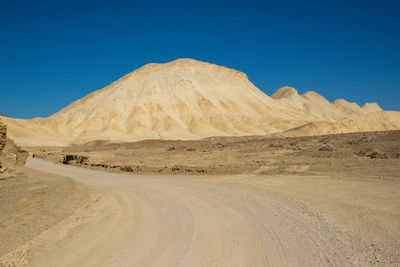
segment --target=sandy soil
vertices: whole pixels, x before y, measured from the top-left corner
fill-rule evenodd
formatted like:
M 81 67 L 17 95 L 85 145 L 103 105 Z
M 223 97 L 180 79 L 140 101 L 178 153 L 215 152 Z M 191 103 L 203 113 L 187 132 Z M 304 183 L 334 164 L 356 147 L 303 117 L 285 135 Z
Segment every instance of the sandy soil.
M 337 175 L 333 177 L 231 175 L 230 176 L 136 176 L 104 172 L 52 163 L 36 159 L 29 159 L 28 167 L 55 174 L 63 174 L 83 183 L 94 186 L 103 196 L 97 204 L 83 211 L 84 220 L 69 220 L 46 234 L 53 237 L 53 244 L 44 251 L 36 251 L 30 266 L 400 266 L 399 243 L 400 200 L 399 196 L 400 178 L 382 179 L 368 179 Z
M 23 249 L 24 245 L 29 242 L 41 233 L 59 223 L 89 201 L 90 191 L 87 187 L 80 184 L 69 178 L 41 172 L 22 167 L 17 169 L 16 175 L 10 178 L 0 180 L 0 266 L 12 266 L 21 264 L 29 260 L 30 256 L 29 251 Z

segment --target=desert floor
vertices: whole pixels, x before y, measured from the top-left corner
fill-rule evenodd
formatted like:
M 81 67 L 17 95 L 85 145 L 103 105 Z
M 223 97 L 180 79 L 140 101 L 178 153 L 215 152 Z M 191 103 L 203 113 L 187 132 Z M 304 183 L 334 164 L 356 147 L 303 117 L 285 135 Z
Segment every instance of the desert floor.
M 400 131 L 379 132 L 344 134 L 320 136 L 284 138 L 263 136 L 241 137 L 219 137 L 196 140 L 181 141 L 163 140 L 150 140 L 127 143 L 115 143 L 107 141 L 97 141 L 66 147 L 47 147 L 29 148 L 37 157 L 59 163 L 70 164 L 82 167 L 117 172 L 136 174 L 169 174 L 178 175 L 241 174 L 274 175 L 296 174 L 307 175 L 335 175 L 339 173 L 360 177 L 371 176 L 387 178 L 399 176 L 400 168 Z M 65 159 L 68 154 L 69 158 Z
M 30 266 L 400 266 L 400 140 L 398 131 L 393 132 L 279 139 L 255 137 L 211 139 L 195 141 L 148 141 L 120 144 L 101 142 L 63 148 L 34 148 L 35 158 L 29 158 L 26 167 L 16 177 L 0 182 L 1 197 L 0 208 L 0 235 L 8 238 L 0 248 L 0 264 L 7 266 L 18 266 L 28 262 Z M 40 206 L 40 198 L 48 205 Z

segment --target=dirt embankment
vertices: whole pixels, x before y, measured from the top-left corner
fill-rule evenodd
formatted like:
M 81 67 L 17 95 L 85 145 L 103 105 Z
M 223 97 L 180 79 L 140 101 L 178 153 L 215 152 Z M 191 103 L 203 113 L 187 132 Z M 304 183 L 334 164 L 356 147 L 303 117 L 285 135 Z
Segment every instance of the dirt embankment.
M 69 178 L 40 172 L 24 167 L 20 167 L 14 177 L 10 179 L 0 180 L 0 259 L 5 255 L 11 252 L 34 238 L 42 232 L 54 226 L 70 215 L 74 213 L 74 211 L 87 203 L 91 194 L 89 188 L 76 182 Z M 0 261 L 0 266 L 13 266 L 13 260 L 6 262 Z M 18 261 L 24 261 L 27 255 L 18 255 L 15 260 Z
M 88 187 L 78 183 L 69 178 L 40 172 L 24 167 L 28 152 L 17 146 L 6 134 L 7 127 L 0 123 L 0 241 L 0 266 L 19 266 L 25 262 L 29 256 L 29 251 L 18 250 L 22 246 L 33 239 L 44 231 L 56 225 L 64 219 L 72 214 L 79 208 L 88 202 L 92 191 Z
M 14 143 L 11 139 L 7 137 L 7 126 L 0 122 L 0 179 L 5 179 L 11 177 L 15 174 L 16 168 L 24 165 L 27 157 L 28 156 L 28 152 L 22 149 Z
M 74 145 L 64 148 L 51 147 L 31 148 L 38 157 L 61 163 L 116 172 L 124 172 L 138 174 L 255 174 L 259 175 L 280 174 L 331 174 L 342 173 L 358 175 L 371 175 L 387 177 L 396 176 L 400 171 L 400 131 L 391 131 L 387 132 L 361 133 L 289 138 L 247 137 L 227 137 L 209 138 L 201 140 L 183 141 L 150 140 L 130 143 L 113 143 L 105 141 L 96 141 L 81 145 Z

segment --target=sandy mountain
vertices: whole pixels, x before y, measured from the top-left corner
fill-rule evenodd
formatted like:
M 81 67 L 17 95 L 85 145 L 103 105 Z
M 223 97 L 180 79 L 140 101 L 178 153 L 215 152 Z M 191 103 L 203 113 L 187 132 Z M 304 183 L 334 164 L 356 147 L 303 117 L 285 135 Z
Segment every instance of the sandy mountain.
M 317 93 L 311 92 L 299 95 L 295 89 L 290 87 L 281 88 L 270 97 L 258 89 L 249 81 L 244 73 L 224 67 L 191 59 L 180 59 L 164 64 L 148 64 L 130 73 L 106 87 L 90 94 L 74 102 L 50 117 L 25 120 L 0 117 L 8 125 L 9 133 L 18 143 L 25 145 L 65 145 L 96 140 L 135 141 L 146 139 L 195 139 L 213 136 L 229 136 L 260 135 L 288 130 L 311 122 L 324 121 L 335 122 L 349 116 L 359 115 L 347 111 L 343 112 Z M 378 110 L 378 106 L 368 105 L 362 108 L 370 113 Z
M 108 86 L 76 101 L 48 118 L 28 120 L 3 119 L 9 126 L 9 132 L 17 141 L 26 145 L 39 144 L 63 144 L 71 142 L 81 142 L 101 139 L 131 141 L 153 138 L 174 139 L 193 139 L 211 136 L 264 134 L 294 127 L 309 122 L 307 115 L 289 109 L 267 96 L 253 85 L 244 73 L 231 69 L 190 59 L 182 59 L 164 64 L 149 64 L 127 75 Z
M 104 139 L 115 140 L 138 140 L 150 138 L 181 139 L 189 139 L 220 135 L 237 135 L 262 134 L 288 128 L 308 120 L 306 114 L 299 114 L 276 103 L 252 84 L 244 73 L 223 67 L 190 59 L 181 59 L 165 64 L 149 64 L 125 76 L 107 87 L 93 93 L 71 104 L 48 119 L 61 135 L 84 140 Z M 279 129 L 274 126 L 279 122 Z

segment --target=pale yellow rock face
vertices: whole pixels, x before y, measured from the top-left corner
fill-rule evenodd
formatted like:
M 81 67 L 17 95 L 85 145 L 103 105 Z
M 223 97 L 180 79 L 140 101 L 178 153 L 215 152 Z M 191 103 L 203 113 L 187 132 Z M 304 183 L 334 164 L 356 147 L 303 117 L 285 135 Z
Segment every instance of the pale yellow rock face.
M 8 126 L 9 135 L 19 143 L 26 146 L 41 145 L 67 145 L 71 143 L 80 143 L 94 140 L 135 141 L 146 139 L 196 139 L 213 136 L 228 136 L 261 135 L 288 130 L 311 122 L 322 121 L 336 122 L 350 116 L 367 114 L 379 110 L 379 106 L 370 106 L 359 108 L 366 111 L 359 114 L 346 108 L 339 108 L 314 92 L 298 95 L 294 88 L 286 87 L 280 89 L 270 98 L 252 84 L 244 73 L 232 69 L 190 59 L 180 59 L 164 64 L 147 64 L 100 90 L 94 92 L 81 99 L 76 101 L 50 117 L 24 120 L 0 117 Z

